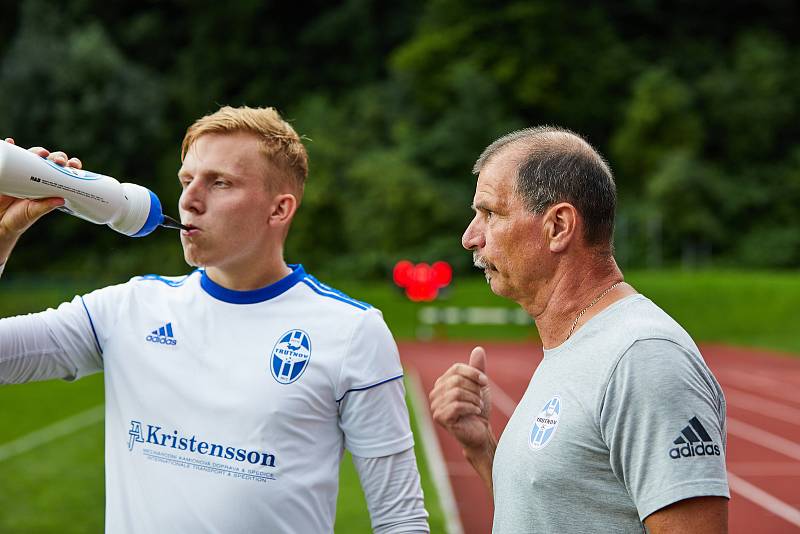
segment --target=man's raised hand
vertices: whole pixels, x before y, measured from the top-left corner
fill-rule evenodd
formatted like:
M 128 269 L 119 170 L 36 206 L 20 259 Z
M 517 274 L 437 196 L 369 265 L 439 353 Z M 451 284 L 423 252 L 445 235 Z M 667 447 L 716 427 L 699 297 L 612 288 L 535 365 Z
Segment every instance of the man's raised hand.
M 476 347 L 471 353 L 468 364 L 457 363 L 450 367 L 436 382 L 429 396 L 432 414 L 435 421 L 441 425 L 461 443 L 465 450 L 482 450 L 492 441 L 489 420 L 491 405 L 488 377 L 485 373 L 487 356 L 483 347 Z

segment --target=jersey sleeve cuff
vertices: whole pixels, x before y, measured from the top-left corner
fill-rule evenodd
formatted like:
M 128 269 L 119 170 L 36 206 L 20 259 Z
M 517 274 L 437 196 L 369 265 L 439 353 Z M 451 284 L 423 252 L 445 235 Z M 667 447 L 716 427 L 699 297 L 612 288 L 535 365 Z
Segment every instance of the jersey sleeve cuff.
M 638 506 L 639 516 L 642 521 L 651 514 L 659 510 L 679 501 L 691 498 L 716 496 L 730 499 L 730 494 L 727 482 L 716 479 L 710 480 L 697 480 L 673 486 L 669 488 L 657 495 L 644 501 L 644 503 Z
M 345 391 L 342 395 L 337 397 L 336 401 L 337 403 L 342 401 L 348 393 L 352 392 L 363 391 L 371 389 L 404 377 L 402 369 L 391 376 L 387 378 L 382 378 L 373 382 L 361 386 L 353 387 Z
M 375 458 L 392 455 L 406 450 L 414 446 L 413 434 L 409 431 L 407 434 L 394 440 L 377 444 L 358 443 L 353 440 L 346 439 L 345 446 L 351 454 L 365 458 Z

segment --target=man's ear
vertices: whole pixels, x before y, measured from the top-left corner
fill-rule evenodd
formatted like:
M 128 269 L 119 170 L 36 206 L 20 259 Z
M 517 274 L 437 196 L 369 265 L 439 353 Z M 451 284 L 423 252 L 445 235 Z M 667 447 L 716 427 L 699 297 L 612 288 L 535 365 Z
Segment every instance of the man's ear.
M 543 225 L 545 232 L 545 236 L 550 251 L 556 253 L 565 251 L 576 235 L 579 224 L 579 218 L 577 210 L 573 205 L 566 202 L 562 202 L 552 206 L 545 211 Z
M 299 204 L 295 195 L 288 193 L 276 195 L 276 196 L 273 200 L 273 207 L 268 219 L 269 224 L 282 226 L 290 223 L 296 211 Z

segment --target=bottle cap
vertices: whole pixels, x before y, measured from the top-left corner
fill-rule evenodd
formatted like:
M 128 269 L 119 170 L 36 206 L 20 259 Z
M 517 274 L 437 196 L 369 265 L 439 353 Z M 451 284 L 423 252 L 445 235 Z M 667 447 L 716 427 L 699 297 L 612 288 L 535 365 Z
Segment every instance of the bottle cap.
M 140 230 L 130 237 L 142 237 L 147 235 L 154 231 L 163 221 L 162 207 L 159 199 L 153 192 L 148 190 L 150 201 L 149 212 L 146 221 Z

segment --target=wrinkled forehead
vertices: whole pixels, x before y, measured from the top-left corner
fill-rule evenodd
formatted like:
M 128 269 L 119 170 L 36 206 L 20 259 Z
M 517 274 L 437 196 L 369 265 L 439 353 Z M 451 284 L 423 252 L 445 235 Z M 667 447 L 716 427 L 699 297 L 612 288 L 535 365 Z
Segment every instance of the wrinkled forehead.
M 480 197 L 492 197 L 507 203 L 515 202 L 517 195 L 516 188 L 519 166 L 524 158 L 524 154 L 521 150 L 505 149 L 486 162 L 478 175 L 475 193 L 476 200 Z

